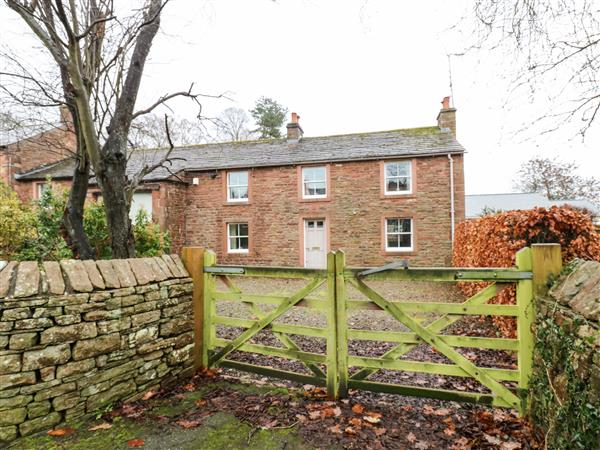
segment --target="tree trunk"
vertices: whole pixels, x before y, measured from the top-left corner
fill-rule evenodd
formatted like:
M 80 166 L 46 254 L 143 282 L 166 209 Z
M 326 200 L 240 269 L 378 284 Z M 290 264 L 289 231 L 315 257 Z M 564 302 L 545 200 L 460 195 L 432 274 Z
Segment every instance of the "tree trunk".
M 85 151 L 79 153 L 78 162 L 74 171 L 71 189 L 63 217 L 64 236 L 75 257 L 79 259 L 95 259 L 97 256 L 91 246 L 83 227 L 83 216 L 84 206 L 87 195 L 89 180 L 90 165 L 85 153 Z
M 113 258 L 128 258 L 135 257 L 135 246 L 131 220 L 129 214 L 131 200 L 128 195 L 128 190 L 126 171 L 126 153 L 121 149 L 119 139 L 110 136 L 103 149 L 106 155 L 102 161 L 102 169 L 97 177 L 102 190 L 104 204 L 106 213 Z

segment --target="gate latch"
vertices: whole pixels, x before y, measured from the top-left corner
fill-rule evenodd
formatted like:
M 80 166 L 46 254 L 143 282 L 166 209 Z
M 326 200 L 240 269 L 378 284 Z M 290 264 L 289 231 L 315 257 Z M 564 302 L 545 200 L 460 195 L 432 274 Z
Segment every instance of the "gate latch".
M 408 269 L 408 260 L 403 260 L 394 262 L 393 262 L 377 268 L 372 268 L 361 272 L 357 274 L 357 277 L 362 278 L 362 277 L 376 273 L 397 269 L 399 268 Z

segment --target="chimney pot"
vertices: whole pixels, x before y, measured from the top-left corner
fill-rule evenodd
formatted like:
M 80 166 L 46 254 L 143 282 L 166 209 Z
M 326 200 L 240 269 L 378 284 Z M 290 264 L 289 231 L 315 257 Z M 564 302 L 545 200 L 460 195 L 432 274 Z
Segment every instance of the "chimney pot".
M 445 96 L 447 97 L 444 97 L 441 103 L 442 103 L 442 109 L 449 109 L 450 107 L 450 96 Z

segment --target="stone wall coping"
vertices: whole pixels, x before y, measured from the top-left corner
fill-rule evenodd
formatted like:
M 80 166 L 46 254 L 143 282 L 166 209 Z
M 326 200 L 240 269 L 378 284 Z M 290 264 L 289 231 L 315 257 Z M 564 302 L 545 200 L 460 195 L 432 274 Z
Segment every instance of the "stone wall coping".
M 596 327 L 600 324 L 600 263 L 595 261 L 590 261 L 576 260 L 571 263 L 570 270 L 563 273 L 554 285 L 549 292 L 549 299 L 556 302 L 561 306 L 584 318 Z
M 140 286 L 155 282 L 189 277 L 183 263 L 177 254 L 152 257 L 106 260 L 78 260 L 72 259 L 57 261 L 45 261 L 41 263 L 33 261 L 0 261 L 0 298 L 13 298 L 17 299 L 43 295 L 60 295 L 72 293 L 86 293 L 99 290 Z

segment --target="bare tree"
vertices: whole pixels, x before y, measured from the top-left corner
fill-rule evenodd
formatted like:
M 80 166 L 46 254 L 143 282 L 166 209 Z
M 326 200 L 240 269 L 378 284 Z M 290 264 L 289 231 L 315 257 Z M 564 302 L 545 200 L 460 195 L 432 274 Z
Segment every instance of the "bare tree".
M 536 157 L 526 162 L 518 172 L 514 184 L 516 189 L 525 192 L 537 192 L 546 195 L 550 200 L 563 199 L 588 199 L 600 207 L 600 179 L 589 177 L 583 177 L 577 174 L 578 166 L 573 162 L 565 162 L 555 159 Z
M 17 78 L 35 88 L 40 96 L 45 98 L 45 103 L 35 102 L 37 106 L 66 105 L 71 113 L 77 138 L 77 163 L 65 216 L 66 227 L 82 258 L 93 256 L 82 226 L 82 214 L 91 168 L 101 189 L 107 216 L 112 252 L 118 258 L 135 256 L 135 249 L 130 219 L 128 214 L 134 190 L 144 176 L 169 160 L 169 150 L 160 161 L 145 166 L 135 177 L 128 179 L 126 171 L 129 131 L 134 120 L 153 111 L 171 99 L 182 96 L 198 101 L 198 94 L 193 94 L 192 89 L 163 95 L 147 108 L 135 111 L 136 102 L 144 68 L 152 43 L 159 29 L 161 13 L 168 0 L 146 0 L 142 8 L 132 16 L 117 18 L 113 0 L 5 0 L 6 4 L 19 15 L 50 54 L 54 63 L 55 78 L 36 78 L 26 69 L 20 59 L 14 57 L 17 70 L 4 74 Z M 27 94 L 21 94 L 21 100 L 27 101 Z
M 223 111 L 216 121 L 217 135 L 220 139 L 227 141 L 241 141 L 250 139 L 253 134 L 249 127 L 251 120 L 247 112 L 240 108 L 230 107 Z
M 540 99 L 549 106 L 535 120 L 544 132 L 553 131 L 569 122 L 577 126 L 577 132 L 585 136 L 586 131 L 596 122 L 600 108 L 600 12 L 597 2 L 585 0 L 509 0 L 505 1 L 491 0 L 477 0 L 473 7 L 473 15 L 465 19 L 474 19 L 475 38 L 474 47 L 503 53 L 507 63 L 505 67 L 517 70 L 510 74 L 513 94 L 521 96 L 525 93 L 533 103 Z M 472 29 L 470 24 L 467 29 Z
M 164 119 L 155 114 L 149 114 L 140 117 L 132 123 L 129 138 L 129 142 L 132 148 L 165 148 L 169 147 L 169 142 L 164 123 Z M 191 121 L 187 119 L 179 119 L 169 118 L 168 123 L 168 127 L 172 142 L 176 146 L 184 146 L 205 143 L 209 134 L 203 122 L 199 120 Z

